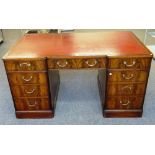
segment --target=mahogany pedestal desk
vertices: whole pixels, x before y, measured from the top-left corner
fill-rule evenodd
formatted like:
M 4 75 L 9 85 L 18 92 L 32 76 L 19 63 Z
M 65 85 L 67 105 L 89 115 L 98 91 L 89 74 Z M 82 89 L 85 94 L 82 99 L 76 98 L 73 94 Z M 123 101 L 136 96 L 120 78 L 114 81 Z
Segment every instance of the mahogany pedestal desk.
M 14 103 L 17 118 L 47 118 L 54 117 L 54 113 L 60 80 L 59 75 L 59 69 L 98 69 L 98 82 L 103 114 L 104 117 L 142 117 L 143 106 L 146 89 L 149 73 L 152 57 L 151 53 L 137 38 L 132 32 L 103 32 L 101 33 L 93 33 L 49 34 L 28 34 L 23 36 L 8 52 L 3 58 L 8 79 Z

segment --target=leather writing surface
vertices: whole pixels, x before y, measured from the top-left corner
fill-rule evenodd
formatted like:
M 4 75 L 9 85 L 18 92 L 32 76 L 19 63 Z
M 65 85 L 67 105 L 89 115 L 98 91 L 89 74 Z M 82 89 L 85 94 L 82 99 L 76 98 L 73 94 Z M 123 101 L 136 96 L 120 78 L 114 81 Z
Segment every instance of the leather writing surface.
M 123 56 L 144 55 L 150 55 L 150 53 L 148 49 L 142 44 L 139 41 L 132 32 L 100 32 L 102 33 L 96 32 L 98 33 L 75 33 L 53 34 L 27 34 L 22 37 L 9 51 L 5 58 L 35 58 L 65 56 L 70 56 L 68 57 L 77 56 L 99 56 L 103 55 L 112 56 Z

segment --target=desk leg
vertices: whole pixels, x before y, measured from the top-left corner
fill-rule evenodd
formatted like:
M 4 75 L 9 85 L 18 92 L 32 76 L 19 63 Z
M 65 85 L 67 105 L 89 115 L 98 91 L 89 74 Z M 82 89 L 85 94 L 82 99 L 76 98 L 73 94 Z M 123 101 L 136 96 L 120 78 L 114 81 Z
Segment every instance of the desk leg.
M 48 72 L 49 82 L 50 88 L 50 92 L 52 107 L 54 114 L 55 112 L 56 104 L 59 88 L 60 82 L 60 78 L 59 71 L 57 70 L 49 70 Z

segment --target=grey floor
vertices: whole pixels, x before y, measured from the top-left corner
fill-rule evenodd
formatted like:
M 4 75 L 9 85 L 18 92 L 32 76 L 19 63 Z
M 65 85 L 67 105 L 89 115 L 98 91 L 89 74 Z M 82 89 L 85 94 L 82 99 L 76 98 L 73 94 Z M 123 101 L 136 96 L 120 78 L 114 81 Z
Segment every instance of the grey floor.
M 60 73 L 61 81 L 59 93 L 57 102 L 56 113 L 55 117 L 52 119 L 16 119 L 14 112 L 14 108 L 8 84 L 4 67 L 2 60 L 0 60 L 0 124 L 41 124 L 83 124 L 94 124 L 98 125 L 107 124 L 155 124 L 155 72 L 154 74 L 155 66 L 155 61 L 152 61 L 152 65 L 148 84 L 146 96 L 145 100 L 143 118 L 103 118 L 102 115 L 100 102 L 98 89 L 97 82 L 97 71 L 91 71 L 93 70 L 87 71 L 83 70 L 79 71 L 61 71 Z M 8 49 L 21 35 L 18 30 L 4 30 L 5 36 L 5 42 L 0 45 L 0 56 L 1 58 Z

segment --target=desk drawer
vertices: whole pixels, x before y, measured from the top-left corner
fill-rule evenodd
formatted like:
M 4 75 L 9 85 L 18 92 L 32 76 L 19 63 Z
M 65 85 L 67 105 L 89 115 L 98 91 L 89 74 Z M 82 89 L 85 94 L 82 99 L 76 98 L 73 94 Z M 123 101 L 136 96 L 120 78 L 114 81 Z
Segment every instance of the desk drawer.
M 108 77 L 108 82 L 144 82 L 146 81 L 148 76 L 148 72 L 147 71 L 131 70 L 126 71 L 122 70 L 123 71 L 117 70 L 109 70 Z
M 31 111 L 38 110 L 47 110 L 51 109 L 51 106 L 48 98 L 16 98 L 14 99 L 15 105 L 16 110 L 22 111 L 26 110 L 30 111 L 33 110 Z
M 106 59 L 104 58 L 85 58 L 81 59 L 80 63 L 78 63 L 78 68 L 106 68 Z
M 39 86 L 33 85 L 22 85 L 17 86 L 12 86 L 12 93 L 14 97 L 47 97 L 48 95 L 48 86 L 46 85 L 42 86 L 44 85 Z
M 107 89 L 107 95 L 111 96 L 112 95 L 143 95 L 145 92 L 145 83 L 132 84 L 128 83 L 124 84 L 115 84 L 111 83 L 113 84 L 108 84 Z
M 32 60 L 26 59 L 24 60 L 4 60 L 6 70 L 9 71 L 42 71 L 46 70 L 46 64 L 45 60 Z
M 51 69 L 73 69 L 77 68 L 77 63 L 75 59 L 49 59 L 48 62 L 48 68 Z
M 113 69 L 148 69 L 150 67 L 151 59 L 153 58 L 111 58 L 109 59 L 108 68 Z
M 107 97 L 107 101 L 105 105 L 105 108 L 108 109 L 141 109 L 143 104 L 143 96 L 120 96 L 118 97 Z
M 7 73 L 9 82 L 14 85 L 15 84 L 47 84 L 48 80 L 47 79 L 47 74 L 45 73 L 40 73 L 28 72 L 30 73 L 23 72 L 25 73 L 19 72 L 20 73 L 14 72 L 9 73 L 11 72 Z
M 105 68 L 106 66 L 106 59 L 104 58 L 78 58 L 68 59 L 70 58 L 65 59 L 61 58 L 62 59 L 49 59 L 48 62 L 48 68 L 51 69 L 73 69 L 88 68 Z

